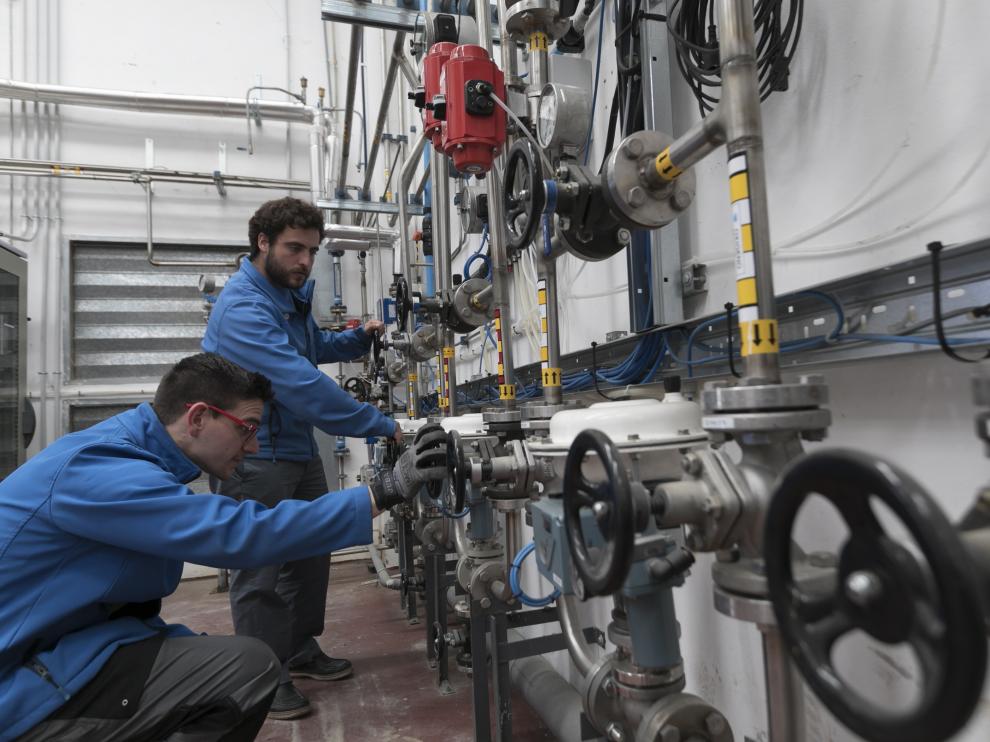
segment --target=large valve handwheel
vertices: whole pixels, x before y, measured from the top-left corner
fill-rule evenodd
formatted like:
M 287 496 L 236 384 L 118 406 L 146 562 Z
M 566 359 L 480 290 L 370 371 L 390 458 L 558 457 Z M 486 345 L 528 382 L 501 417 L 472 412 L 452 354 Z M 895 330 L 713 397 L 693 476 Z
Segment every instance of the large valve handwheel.
M 907 474 L 888 462 L 854 450 L 819 451 L 802 457 L 785 472 L 771 500 L 766 521 L 765 555 L 770 595 L 779 626 L 806 681 L 836 717 L 857 734 L 872 742 L 939 742 L 952 736 L 967 722 L 980 698 L 986 670 L 987 646 L 979 587 L 973 577 L 974 569 L 952 525 L 925 490 Z M 886 644 L 909 644 L 920 663 L 921 698 L 913 707 L 900 711 L 871 702 L 847 684 L 832 665 L 832 649 L 839 638 L 857 629 Z M 814 493 L 826 498 L 838 510 L 850 531 L 841 551 L 835 588 L 827 593 L 812 593 L 798 585 L 791 566 L 792 532 L 800 506 Z M 918 557 L 885 532 L 869 502 L 873 497 L 885 504 L 907 528 L 921 552 Z
M 449 487 L 454 496 L 453 513 L 459 513 L 463 512 L 466 497 L 468 464 L 464 457 L 459 433 L 453 430 L 448 433 L 447 444 L 447 462 Z
M 400 275 L 396 277 L 394 284 L 394 296 L 396 312 L 396 318 L 399 330 L 404 331 L 408 329 L 407 324 L 409 313 L 413 307 L 413 303 L 411 293 L 407 282 L 404 276 Z
M 525 138 L 517 141 L 509 151 L 506 164 L 502 192 L 505 222 L 508 236 L 508 245 L 511 250 L 520 250 L 528 246 L 535 239 L 545 205 L 546 196 L 544 191 L 542 167 L 538 153 L 532 143 Z
M 563 487 L 563 502 L 565 514 L 565 524 L 573 562 L 584 586 L 585 594 L 590 596 L 611 594 L 622 586 L 630 569 L 635 536 L 634 507 L 629 481 L 615 445 L 603 432 L 592 429 L 581 431 L 572 443 L 566 458 Z M 582 511 L 586 508 L 590 510 L 604 540 L 602 547 L 589 546 L 582 524 Z M 585 456 L 592 452 L 596 454 L 606 476 L 605 481 L 592 483 L 585 476 L 582 467 Z
M 384 366 L 382 357 L 383 349 L 383 341 L 381 335 L 376 332 L 372 334 L 372 354 L 373 364 L 376 369 Z

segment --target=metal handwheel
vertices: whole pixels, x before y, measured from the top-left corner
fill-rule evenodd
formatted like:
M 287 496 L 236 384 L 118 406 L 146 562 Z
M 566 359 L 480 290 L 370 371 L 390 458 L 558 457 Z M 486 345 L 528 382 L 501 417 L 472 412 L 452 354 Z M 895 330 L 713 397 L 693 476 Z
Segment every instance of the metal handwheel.
M 546 201 L 543 183 L 543 173 L 539 155 L 532 144 L 526 139 L 520 139 L 513 145 L 508 154 L 505 169 L 502 193 L 509 249 L 519 251 L 534 242 Z
M 570 446 L 565 465 L 563 488 L 563 499 L 566 529 L 574 565 L 583 583 L 586 595 L 610 595 L 622 586 L 630 568 L 635 536 L 635 522 L 633 500 L 628 479 L 617 449 L 608 436 L 598 430 L 588 429 L 580 433 Z M 584 508 L 590 509 L 605 541 L 601 548 L 590 547 L 585 539 L 581 515 Z M 598 483 L 589 482 L 582 470 L 582 462 L 589 452 L 596 453 L 606 475 L 606 480 Z
M 409 313 L 413 307 L 413 303 L 411 293 L 405 277 L 400 275 L 396 277 L 394 284 L 394 297 L 396 312 L 396 319 L 399 330 L 404 331 L 407 329 L 407 324 Z
M 804 455 L 785 472 L 772 498 L 767 515 L 765 553 L 770 596 L 780 629 L 804 678 L 833 714 L 855 733 L 873 742 L 939 742 L 953 736 L 968 720 L 980 698 L 986 670 L 987 645 L 980 593 L 973 567 L 955 530 L 928 493 L 906 473 L 886 461 L 857 451 L 831 450 Z M 833 665 L 831 651 L 839 637 L 858 629 L 887 644 L 908 643 L 916 654 L 921 668 L 921 699 L 913 708 L 897 712 L 867 700 L 842 679 Z M 841 551 L 834 591 L 813 594 L 799 586 L 791 570 L 792 532 L 800 506 L 814 493 L 824 497 L 838 510 L 851 532 Z M 871 497 L 882 501 L 904 524 L 920 548 L 920 557 L 894 541 L 881 524 L 870 505 Z
M 454 514 L 463 512 L 466 497 L 467 477 L 468 470 L 467 463 L 464 459 L 459 432 L 453 430 L 448 432 L 447 447 L 447 462 L 449 486 L 454 496 Z

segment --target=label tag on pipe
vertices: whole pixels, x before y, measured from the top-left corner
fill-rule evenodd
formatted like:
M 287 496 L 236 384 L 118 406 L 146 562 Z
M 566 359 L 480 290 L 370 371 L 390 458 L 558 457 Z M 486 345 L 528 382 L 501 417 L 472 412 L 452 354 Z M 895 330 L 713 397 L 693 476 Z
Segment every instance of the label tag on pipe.
M 562 369 L 558 368 L 548 367 L 542 369 L 542 383 L 543 387 L 561 387 Z
M 455 349 L 452 347 L 444 347 L 442 350 L 443 358 L 449 359 L 454 357 L 455 353 Z
M 768 320 L 759 319 L 749 322 L 740 322 L 740 329 L 742 342 L 741 347 L 741 356 L 779 353 L 779 336 L 777 320 Z
M 514 384 L 499 384 L 499 400 L 512 400 L 516 399 L 516 388 Z

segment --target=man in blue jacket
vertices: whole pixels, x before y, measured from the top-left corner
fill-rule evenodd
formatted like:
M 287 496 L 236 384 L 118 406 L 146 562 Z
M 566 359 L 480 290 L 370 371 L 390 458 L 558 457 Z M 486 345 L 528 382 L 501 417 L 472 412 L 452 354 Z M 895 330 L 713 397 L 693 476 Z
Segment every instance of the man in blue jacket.
M 361 327 L 345 332 L 320 331 L 312 315 L 313 282 L 308 280 L 324 234 L 324 215 L 313 205 L 291 197 L 263 203 L 249 222 L 250 255 L 227 282 L 211 312 L 202 347 L 271 378 L 276 395 L 259 435 L 259 451 L 248 456 L 220 492 L 236 499 L 254 499 L 271 507 L 287 499 L 309 500 L 327 491 L 326 477 L 313 435 L 314 425 L 328 434 L 357 437 L 384 436 L 402 440 L 398 424 L 370 405 L 356 401 L 318 368 L 317 364 L 353 360 L 369 352 L 373 334 L 384 329 L 381 321 L 371 320 Z M 329 578 L 329 554 L 232 573 L 229 593 L 235 633 L 267 642 L 283 663 L 283 678 L 269 713 L 270 718 L 293 719 L 309 713 L 309 701 L 291 684 L 292 675 L 332 681 L 352 674 L 351 662 L 326 656 L 314 638 L 323 634 Z
M 446 438 L 441 429 L 419 434 L 392 472 L 381 471 L 370 485 L 329 493 L 310 502 L 287 501 L 274 508 L 212 494 L 196 495 L 185 485 L 204 471 L 225 479 L 246 456 L 258 453 L 256 437 L 264 405 L 272 396 L 269 380 L 210 353 L 182 359 L 161 381 L 154 401 L 56 441 L 0 482 L 0 741 L 165 739 L 177 731 L 213 740 L 252 740 L 263 722 L 280 677 L 280 662 L 264 643 L 248 637 L 199 637 L 182 625 L 166 625 L 159 615 L 161 600 L 178 586 L 184 561 L 219 567 L 244 568 L 289 561 L 371 541 L 371 519 L 380 511 L 411 498 L 424 482 L 443 476 Z

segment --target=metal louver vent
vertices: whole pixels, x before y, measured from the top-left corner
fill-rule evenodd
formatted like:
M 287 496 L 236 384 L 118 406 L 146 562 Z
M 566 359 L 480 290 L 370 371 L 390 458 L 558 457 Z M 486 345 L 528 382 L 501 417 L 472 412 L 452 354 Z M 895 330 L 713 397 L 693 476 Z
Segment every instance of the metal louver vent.
M 153 266 L 147 260 L 145 244 L 73 241 L 71 245 L 71 378 L 76 381 L 123 381 L 156 380 L 180 358 L 198 352 L 205 327 L 202 297 L 198 289 L 199 276 L 212 270 L 186 267 Z M 163 260 L 215 260 L 226 257 L 232 258 L 245 251 L 244 246 L 155 245 L 156 257 Z M 233 269 L 212 269 L 214 273 L 225 270 L 229 273 Z

